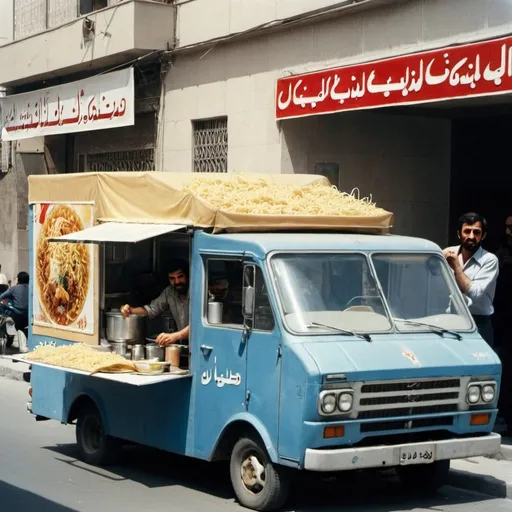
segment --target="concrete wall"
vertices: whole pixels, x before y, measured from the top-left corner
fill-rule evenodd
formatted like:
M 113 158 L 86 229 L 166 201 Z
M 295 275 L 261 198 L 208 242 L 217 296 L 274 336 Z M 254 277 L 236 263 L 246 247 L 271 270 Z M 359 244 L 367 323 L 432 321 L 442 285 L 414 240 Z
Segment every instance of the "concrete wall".
M 315 173 L 315 163 L 338 163 L 340 171 L 339 187 L 346 192 L 358 187 L 361 197 L 372 196 L 379 206 L 395 213 L 394 233 L 429 238 L 442 246 L 447 244 L 450 191 L 451 139 L 451 121 L 447 120 L 395 115 L 375 112 L 357 112 L 283 121 L 283 147 L 282 172 L 297 173 Z
M 2 266 L 2 271 L 8 278 L 12 280 L 18 267 L 16 253 L 14 249 L 17 247 L 17 184 L 15 172 L 11 172 L 1 177 L 0 175 L 0 187 L 2 200 L 0 202 L 0 263 Z
M 4 0 L 0 2 L 0 46 L 4 45 L 12 41 L 14 32 L 13 29 L 13 0 Z
M 281 133 L 274 118 L 275 86 L 278 77 L 359 62 L 511 33 L 512 29 L 512 3 L 508 0 L 408 0 L 307 25 L 294 25 L 287 30 L 259 35 L 247 40 L 236 39 L 193 54 L 177 54 L 166 80 L 165 109 L 160 137 L 162 154 L 157 157 L 164 171 L 192 171 L 192 120 L 228 115 L 228 170 L 281 172 Z M 272 12 L 280 0 L 259 3 L 242 0 L 193 0 L 179 7 L 178 14 L 180 45 L 226 33 L 230 21 L 245 5 L 245 18 L 252 12 L 256 24 L 257 12 Z M 307 4 L 301 0 L 294 3 L 300 11 Z M 220 16 L 227 8 L 231 14 Z M 293 5 L 291 0 L 280 5 Z M 208 11 L 215 6 L 215 13 Z
M 244 31 L 256 26 L 278 20 L 302 14 L 326 7 L 353 3 L 349 0 L 260 0 L 256 2 L 252 0 L 194 0 L 181 3 L 177 1 L 179 12 L 178 36 L 180 47 L 206 40 Z
M 346 9 L 346 13 L 358 10 L 357 20 L 353 20 L 364 35 L 365 52 L 389 50 L 396 46 L 402 46 L 421 43 L 427 45 L 432 42 L 454 37 L 460 40 L 470 39 L 481 31 L 490 35 L 511 33 L 512 3 L 508 0 L 366 0 L 364 4 Z M 328 0 L 189 0 L 178 6 L 178 21 L 177 36 L 181 47 L 247 30 L 265 23 L 303 14 L 325 7 L 355 3 L 352 1 Z M 344 39 L 344 31 L 339 31 L 338 40 Z M 316 36 L 309 41 L 314 46 Z
M 42 154 L 25 154 L 16 154 L 14 169 L 5 175 L 0 181 L 0 188 L 2 200 L 0 204 L 0 261 L 3 273 L 14 282 L 16 274 L 21 271 L 26 271 L 30 273 L 28 254 L 29 245 L 28 234 L 28 190 L 27 177 L 32 174 L 42 174 L 46 172 Z

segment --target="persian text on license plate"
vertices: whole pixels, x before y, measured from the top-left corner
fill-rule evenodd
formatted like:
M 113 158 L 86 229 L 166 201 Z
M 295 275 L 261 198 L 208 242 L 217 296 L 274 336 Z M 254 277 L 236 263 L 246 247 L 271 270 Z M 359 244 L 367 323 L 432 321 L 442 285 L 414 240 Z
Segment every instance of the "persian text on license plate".
M 425 464 L 434 462 L 435 458 L 435 444 L 427 444 L 419 446 L 411 447 L 402 447 L 400 450 L 400 465 Z

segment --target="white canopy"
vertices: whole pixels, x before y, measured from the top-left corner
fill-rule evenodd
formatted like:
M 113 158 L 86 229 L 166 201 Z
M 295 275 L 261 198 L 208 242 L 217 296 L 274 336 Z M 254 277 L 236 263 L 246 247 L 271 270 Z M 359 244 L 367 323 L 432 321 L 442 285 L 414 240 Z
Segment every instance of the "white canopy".
M 136 243 L 148 239 L 153 238 L 168 233 L 184 229 L 185 225 L 169 224 L 152 224 L 107 222 L 84 230 L 49 239 L 50 242 L 76 242 L 91 243 L 114 242 Z

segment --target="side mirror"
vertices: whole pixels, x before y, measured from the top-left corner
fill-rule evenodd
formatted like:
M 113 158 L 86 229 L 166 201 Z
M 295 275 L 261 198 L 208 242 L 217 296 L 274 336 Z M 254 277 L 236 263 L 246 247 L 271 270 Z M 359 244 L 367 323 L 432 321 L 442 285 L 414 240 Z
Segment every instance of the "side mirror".
M 251 286 L 247 286 L 249 287 L 244 288 L 243 297 L 243 314 L 245 318 L 252 318 L 254 314 L 255 298 L 255 289 Z
M 255 307 L 255 281 L 256 269 L 254 265 L 247 265 L 244 267 L 243 280 L 242 309 L 244 320 L 244 331 L 242 341 L 246 342 L 253 327 Z

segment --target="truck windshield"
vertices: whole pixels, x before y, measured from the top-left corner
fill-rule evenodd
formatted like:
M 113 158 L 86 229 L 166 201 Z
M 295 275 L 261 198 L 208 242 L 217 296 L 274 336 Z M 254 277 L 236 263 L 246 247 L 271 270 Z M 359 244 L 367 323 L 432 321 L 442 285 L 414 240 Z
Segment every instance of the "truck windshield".
M 395 328 L 402 332 L 438 332 L 449 330 L 471 330 L 471 322 L 445 261 L 438 255 L 397 253 L 373 254 L 372 259 L 382 293 L 370 268 L 368 257 L 363 254 L 335 253 L 321 253 L 297 254 L 276 254 L 271 259 L 278 297 L 282 307 L 286 324 L 291 331 L 302 334 L 336 334 L 336 329 L 348 331 L 356 334 L 388 332 Z
M 271 258 L 279 298 L 284 312 L 286 324 L 294 332 L 308 334 L 336 334 L 336 328 L 357 333 L 388 332 L 392 327 L 366 257 L 361 254 L 347 254 L 319 253 L 317 254 L 280 254 Z
M 467 330 L 471 329 L 471 322 L 445 262 L 440 256 L 429 254 L 388 254 L 374 254 L 372 258 L 378 279 L 380 283 L 397 329 L 401 331 L 426 331 L 430 325 L 432 329 Z

